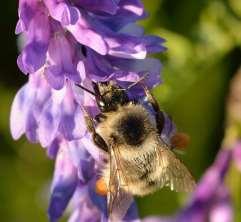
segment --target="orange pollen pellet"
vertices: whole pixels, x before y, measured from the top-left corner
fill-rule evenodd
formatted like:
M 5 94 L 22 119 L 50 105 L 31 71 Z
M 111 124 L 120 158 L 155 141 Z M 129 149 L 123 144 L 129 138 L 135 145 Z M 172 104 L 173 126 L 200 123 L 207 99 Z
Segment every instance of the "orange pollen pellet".
M 171 143 L 173 147 L 178 148 L 184 148 L 188 146 L 190 142 L 190 136 L 188 134 L 180 132 L 178 132 L 174 134 L 171 138 Z
M 103 178 L 101 178 L 97 180 L 96 183 L 96 187 L 95 189 L 97 194 L 98 194 L 102 196 L 106 196 L 108 191 L 107 185 L 106 184 Z

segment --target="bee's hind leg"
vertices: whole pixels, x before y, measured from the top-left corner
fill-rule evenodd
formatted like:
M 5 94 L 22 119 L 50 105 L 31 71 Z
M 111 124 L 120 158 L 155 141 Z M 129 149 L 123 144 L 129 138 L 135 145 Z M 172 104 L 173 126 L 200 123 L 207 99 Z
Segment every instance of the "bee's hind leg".
M 92 135 L 92 139 L 95 145 L 101 149 L 107 152 L 108 152 L 108 147 L 106 143 L 102 137 L 96 132 L 94 125 L 94 121 L 93 119 L 85 109 L 83 107 L 82 111 L 83 110 L 85 122 L 87 127 L 87 129 Z
M 158 103 L 155 98 L 147 87 L 143 85 L 144 90 L 148 101 L 151 105 L 152 107 L 155 112 L 156 126 L 157 124 L 158 133 L 161 134 L 164 127 L 165 119 L 163 112 L 161 111 Z

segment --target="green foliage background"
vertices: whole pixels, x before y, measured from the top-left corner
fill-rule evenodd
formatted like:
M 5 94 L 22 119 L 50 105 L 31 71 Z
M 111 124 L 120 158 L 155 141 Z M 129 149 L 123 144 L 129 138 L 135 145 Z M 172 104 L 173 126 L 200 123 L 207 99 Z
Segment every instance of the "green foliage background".
M 189 133 L 191 137 L 191 143 L 186 154 L 182 156 L 185 162 L 193 173 L 194 177 L 198 180 L 213 160 L 220 146 L 224 131 L 225 101 L 228 90 L 229 81 L 241 63 L 241 1 L 235 0 L 184 0 L 180 1 L 168 0 L 144 0 L 145 5 L 150 17 L 140 23 L 145 27 L 146 32 L 162 36 L 167 40 L 166 45 L 169 49 L 161 55 L 156 56 L 162 60 L 163 66 L 163 74 L 164 84 L 153 90 L 163 110 L 171 114 L 179 130 Z M 10 106 L 17 89 L 28 79 L 19 72 L 16 63 L 17 50 L 14 30 L 17 18 L 17 3 L 11 0 L 1 3 L 4 10 L 1 14 L 1 37 L 2 49 L 0 55 L 1 72 L 0 91 L 1 112 L 0 117 L 0 209 L 1 221 L 12 222 L 18 222 L 47 221 L 46 213 L 48 198 L 48 187 L 50 183 L 53 170 L 53 161 L 46 158 L 45 152 L 39 145 L 29 144 L 24 137 L 18 141 L 12 141 L 9 130 L 9 120 Z M 177 194 L 164 189 L 152 195 L 138 200 L 141 216 L 153 214 L 169 215 L 174 213 L 184 205 L 186 198 L 183 194 Z M 235 201 L 235 221 L 241 221 L 241 196 L 232 196 Z M 241 186 L 232 186 L 232 194 L 241 194 Z M 232 183 L 232 177 L 229 177 L 229 183 Z

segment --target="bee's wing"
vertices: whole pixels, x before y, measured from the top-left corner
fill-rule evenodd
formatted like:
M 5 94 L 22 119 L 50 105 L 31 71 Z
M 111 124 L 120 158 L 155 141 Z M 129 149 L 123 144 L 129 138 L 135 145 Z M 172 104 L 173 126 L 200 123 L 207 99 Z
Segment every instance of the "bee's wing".
M 111 210 L 109 207 L 109 221 L 113 222 L 117 222 L 122 221 L 122 220 L 126 214 L 131 205 L 133 201 L 133 199 L 132 195 L 125 192 L 125 191 L 121 189 L 115 194 L 112 192 L 111 191 L 108 195 L 108 200 L 110 200 L 109 204 L 111 205 Z
M 119 152 L 115 152 L 115 149 L 111 149 L 110 160 L 110 178 L 108 188 L 109 186 L 107 197 L 107 203 L 109 219 L 111 221 L 122 221 L 123 218 L 126 214 L 133 201 L 133 199 L 132 195 L 126 192 L 121 188 L 120 179 L 122 173 L 121 169 L 122 169 L 119 156 Z
M 168 186 L 172 190 L 174 190 L 178 192 L 190 192 L 194 189 L 196 184 L 193 178 L 193 177 L 187 168 L 176 156 L 166 145 L 161 142 L 161 144 L 157 151 L 158 155 L 159 168 L 161 171 L 161 176 L 160 174 L 161 182 L 161 187 Z

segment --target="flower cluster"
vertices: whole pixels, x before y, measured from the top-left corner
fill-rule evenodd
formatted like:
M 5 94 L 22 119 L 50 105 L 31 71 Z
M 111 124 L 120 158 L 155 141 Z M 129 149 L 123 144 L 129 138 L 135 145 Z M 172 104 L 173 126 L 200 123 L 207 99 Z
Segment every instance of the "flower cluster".
M 97 172 L 101 164 L 102 153 L 92 144 L 90 136 L 86 129 L 82 111 L 80 106 L 84 106 L 92 116 L 96 115 L 99 111 L 93 98 L 86 92 L 77 87 L 76 83 L 90 89 L 92 88 L 91 81 L 105 81 L 113 79 L 120 85 L 124 87 L 137 80 L 147 71 L 149 75 L 145 83 L 150 89 L 161 82 L 160 75 L 161 66 L 159 60 L 147 57 L 147 53 L 156 53 L 164 50 L 162 38 L 144 35 L 143 29 L 134 23 L 146 16 L 140 0 L 27 0 L 19 0 L 19 19 L 15 32 L 22 35 L 25 41 L 20 55 L 17 60 L 18 66 L 29 78 L 28 82 L 19 90 L 13 102 L 11 113 L 10 125 L 13 138 L 17 139 L 24 134 L 31 142 L 40 143 L 44 147 L 51 158 L 56 158 L 55 169 L 49 208 L 49 216 L 51 221 L 58 221 L 71 199 L 75 209 L 70 219 L 71 222 L 78 221 L 99 221 L 106 217 L 102 208 L 105 204 L 105 200 L 94 193 L 94 184 Z M 127 218 L 134 218 L 137 214 L 133 207 L 127 214 Z M 166 128 L 169 135 L 172 125 L 168 119 Z M 132 92 L 135 97 L 141 93 L 137 88 Z

